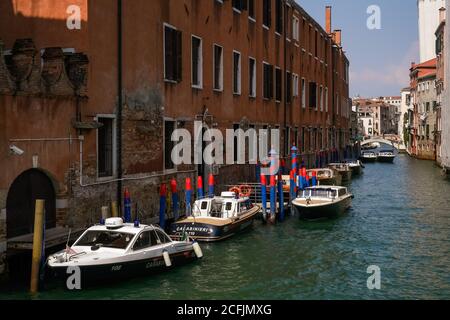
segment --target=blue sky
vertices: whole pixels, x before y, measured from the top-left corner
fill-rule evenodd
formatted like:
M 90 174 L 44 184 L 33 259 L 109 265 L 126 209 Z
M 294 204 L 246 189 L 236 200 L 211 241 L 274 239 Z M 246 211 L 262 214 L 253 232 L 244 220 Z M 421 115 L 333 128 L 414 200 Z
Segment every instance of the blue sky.
M 351 64 L 350 72 L 351 80 L 350 95 L 354 96 L 358 94 L 365 97 L 370 97 L 394 95 L 399 95 L 402 88 L 408 86 L 409 78 L 409 69 L 411 62 L 419 62 L 418 21 L 417 0 L 296 0 L 316 21 L 325 26 L 325 6 L 330 4 L 333 8 L 332 29 L 342 29 L 343 45 Z M 381 30 L 368 30 L 367 25 L 367 8 L 372 5 L 378 5 L 381 10 Z

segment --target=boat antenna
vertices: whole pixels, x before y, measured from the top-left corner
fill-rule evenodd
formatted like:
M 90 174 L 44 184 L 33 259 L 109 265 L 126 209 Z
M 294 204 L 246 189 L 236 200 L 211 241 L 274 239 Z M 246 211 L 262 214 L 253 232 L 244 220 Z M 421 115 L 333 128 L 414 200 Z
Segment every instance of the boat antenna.
M 65 252 L 66 256 L 66 260 L 67 262 L 68 248 L 69 246 L 68 245 L 70 241 L 71 233 L 71 227 L 69 230 L 68 237 L 66 243 Z

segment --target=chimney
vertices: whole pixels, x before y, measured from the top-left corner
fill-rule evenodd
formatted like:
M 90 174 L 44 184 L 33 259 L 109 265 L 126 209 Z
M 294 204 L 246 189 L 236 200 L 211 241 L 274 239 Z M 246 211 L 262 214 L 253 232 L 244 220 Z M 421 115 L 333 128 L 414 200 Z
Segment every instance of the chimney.
M 329 34 L 331 34 L 332 24 L 332 7 L 330 6 L 326 6 L 326 32 Z
M 441 24 L 445 19 L 446 17 L 446 9 L 443 7 L 442 6 L 439 10 L 439 18 L 441 20 L 439 20 Z
M 341 30 L 335 30 L 334 32 L 335 36 L 334 39 L 336 44 L 340 47 L 341 47 L 342 43 L 342 34 Z

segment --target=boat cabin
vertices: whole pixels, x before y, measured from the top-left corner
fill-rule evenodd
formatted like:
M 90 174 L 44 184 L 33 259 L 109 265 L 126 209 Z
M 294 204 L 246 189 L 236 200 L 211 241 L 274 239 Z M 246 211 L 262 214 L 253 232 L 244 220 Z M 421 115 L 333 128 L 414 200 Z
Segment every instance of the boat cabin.
M 307 188 L 303 191 L 302 192 L 300 197 L 302 198 L 309 199 L 330 199 L 332 200 L 340 198 L 345 196 L 349 193 L 348 192 L 346 187 L 332 186 L 320 186 L 316 187 L 313 187 Z
M 252 207 L 250 199 L 246 197 L 238 198 L 234 192 L 223 192 L 220 197 L 208 198 L 203 199 L 195 201 L 192 213 L 194 217 L 207 217 L 223 219 L 229 219 L 236 218 L 248 211 Z
M 124 223 L 121 218 L 111 218 L 106 220 L 105 225 L 97 225 L 90 228 L 84 232 L 72 247 L 77 251 L 86 247 L 89 247 L 93 251 L 103 248 L 112 249 L 127 250 L 131 248 L 134 251 L 147 247 L 163 244 L 172 241 L 161 229 L 155 226 L 140 225 L 137 227 L 132 224 Z

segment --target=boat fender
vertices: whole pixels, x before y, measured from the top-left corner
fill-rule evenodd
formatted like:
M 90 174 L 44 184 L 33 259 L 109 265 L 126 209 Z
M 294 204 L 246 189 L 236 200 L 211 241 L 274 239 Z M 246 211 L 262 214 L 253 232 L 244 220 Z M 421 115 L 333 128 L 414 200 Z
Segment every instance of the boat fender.
M 172 265 L 172 263 L 168 252 L 167 251 L 163 251 L 163 256 L 165 263 L 166 267 L 171 267 Z
M 203 256 L 203 255 L 200 245 L 196 242 L 193 243 L 193 248 L 196 255 L 198 259 L 202 258 Z

